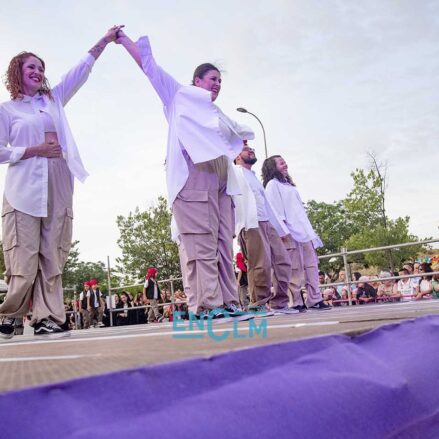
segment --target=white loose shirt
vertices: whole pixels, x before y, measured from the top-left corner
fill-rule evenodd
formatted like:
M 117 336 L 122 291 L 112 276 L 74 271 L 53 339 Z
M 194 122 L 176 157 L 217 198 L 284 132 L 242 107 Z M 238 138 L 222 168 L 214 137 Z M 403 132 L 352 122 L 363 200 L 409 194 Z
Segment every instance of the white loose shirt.
M 285 222 L 294 240 L 304 243 L 312 241 L 314 248 L 322 247 L 323 243 L 314 230 L 308 218 L 302 201 L 296 187 L 286 183 L 282 183 L 275 178 L 268 182 L 265 189 L 267 197 L 280 219 Z
M 21 161 L 27 147 L 34 146 L 44 143 L 44 123 L 40 113 L 40 109 L 49 114 L 53 121 L 57 134 L 58 140 L 63 150 L 63 154 L 71 173 L 82 182 L 87 178 L 88 174 L 83 165 L 63 108 L 84 83 L 86 82 L 95 60 L 92 55 L 88 54 L 62 78 L 61 82 L 52 89 L 53 100 L 46 95 L 25 96 L 0 104 L 0 163 L 9 163 L 5 184 L 5 196 L 11 206 L 20 211 L 36 217 L 47 217 L 48 181 L 48 165 L 46 157 L 35 156 Z
M 263 194 L 263 186 L 256 177 L 253 171 L 249 170 L 238 165 L 233 167 L 237 177 L 239 185 L 240 193 L 232 197 L 235 205 L 235 234 L 238 236 L 242 229 L 246 230 L 259 227 L 258 220 L 259 222 L 257 203 L 251 184 L 256 188 L 258 183 Z M 280 237 L 290 234 L 287 228 L 277 215 L 268 198 L 264 195 L 263 197 L 264 209 L 267 219 L 276 230 Z
M 183 86 L 157 65 L 153 57 L 148 37 L 141 37 L 136 44 L 140 53 L 142 68 L 162 101 L 165 115 L 169 125 L 166 164 L 166 170 L 169 204 L 172 205 L 176 197 L 184 186 L 189 175 L 189 171 L 183 153 L 184 149 L 195 164 L 215 159 L 223 155 L 228 156 L 227 194 L 232 195 L 238 193 L 239 189 L 232 167 L 232 162 L 242 150 L 243 140 L 255 138 L 251 129 L 232 120 L 221 111 L 212 101 L 210 92 L 199 87 L 191 86 Z

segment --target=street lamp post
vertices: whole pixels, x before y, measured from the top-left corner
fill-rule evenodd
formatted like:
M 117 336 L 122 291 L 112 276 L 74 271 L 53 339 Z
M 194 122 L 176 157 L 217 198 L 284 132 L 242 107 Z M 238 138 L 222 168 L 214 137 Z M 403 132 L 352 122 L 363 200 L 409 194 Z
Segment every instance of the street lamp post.
M 247 113 L 255 117 L 260 124 L 263 132 L 264 143 L 265 153 L 265 158 L 268 158 L 267 145 L 266 140 L 266 136 L 264 127 L 260 119 L 253 113 L 244 108 L 240 107 L 236 109 L 238 112 Z

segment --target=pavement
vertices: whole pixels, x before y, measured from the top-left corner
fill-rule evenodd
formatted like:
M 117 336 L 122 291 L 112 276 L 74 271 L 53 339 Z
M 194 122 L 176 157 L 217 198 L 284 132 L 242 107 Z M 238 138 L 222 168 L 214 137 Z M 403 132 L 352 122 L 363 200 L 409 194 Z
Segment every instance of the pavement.
M 386 304 L 375 304 L 347 307 L 338 307 L 328 311 L 309 311 L 305 313 L 290 315 L 279 315 L 240 322 L 224 323 L 205 323 L 203 329 L 194 325 L 189 331 L 189 322 L 152 324 L 71 331 L 71 337 L 55 340 L 40 340 L 31 335 L 15 336 L 12 340 L 0 341 L 0 392 L 13 390 L 127 369 L 200 357 L 208 357 L 230 351 L 306 338 L 335 334 L 339 334 L 354 337 L 383 325 L 433 314 L 439 314 L 439 300 L 426 300 L 402 303 Z

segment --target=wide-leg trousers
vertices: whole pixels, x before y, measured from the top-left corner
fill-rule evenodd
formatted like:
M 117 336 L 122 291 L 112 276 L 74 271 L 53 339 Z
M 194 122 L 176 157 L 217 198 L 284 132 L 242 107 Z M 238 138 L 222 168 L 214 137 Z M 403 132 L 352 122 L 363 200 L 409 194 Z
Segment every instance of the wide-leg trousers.
M 184 154 L 189 170 L 189 175 L 184 187 L 179 193 L 173 204 L 172 209 L 178 228 L 180 239 L 180 260 L 185 281 L 185 291 L 188 297 L 189 311 L 197 314 L 204 310 L 208 310 L 232 304 L 238 304 L 239 300 L 233 266 L 234 209 L 232 199 L 226 192 L 227 178 L 227 158 L 223 156 L 211 161 L 195 164 L 191 160 L 185 151 Z
M 0 306 L 0 316 L 21 317 L 27 314 L 32 305 L 32 316 L 31 325 L 48 317 L 60 325 L 65 322 L 65 313 L 63 300 L 62 275 L 63 269 L 71 247 L 73 214 L 72 206 L 73 183 L 71 174 L 64 159 L 53 158 L 48 160 L 48 217 L 35 217 L 14 209 L 4 196 L 3 202 L 2 217 L 3 247 L 8 285 L 8 290 L 5 300 Z

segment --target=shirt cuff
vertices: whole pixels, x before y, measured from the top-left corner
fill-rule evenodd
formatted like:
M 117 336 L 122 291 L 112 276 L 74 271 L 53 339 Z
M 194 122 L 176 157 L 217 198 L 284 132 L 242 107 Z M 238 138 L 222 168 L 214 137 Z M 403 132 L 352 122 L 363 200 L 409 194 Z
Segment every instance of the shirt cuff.
M 90 69 L 92 68 L 96 60 L 90 53 L 88 53 L 81 59 L 81 63 L 86 64 L 90 67 Z
M 13 147 L 11 152 L 10 161 L 11 164 L 20 161 L 24 154 L 26 150 L 26 147 Z

